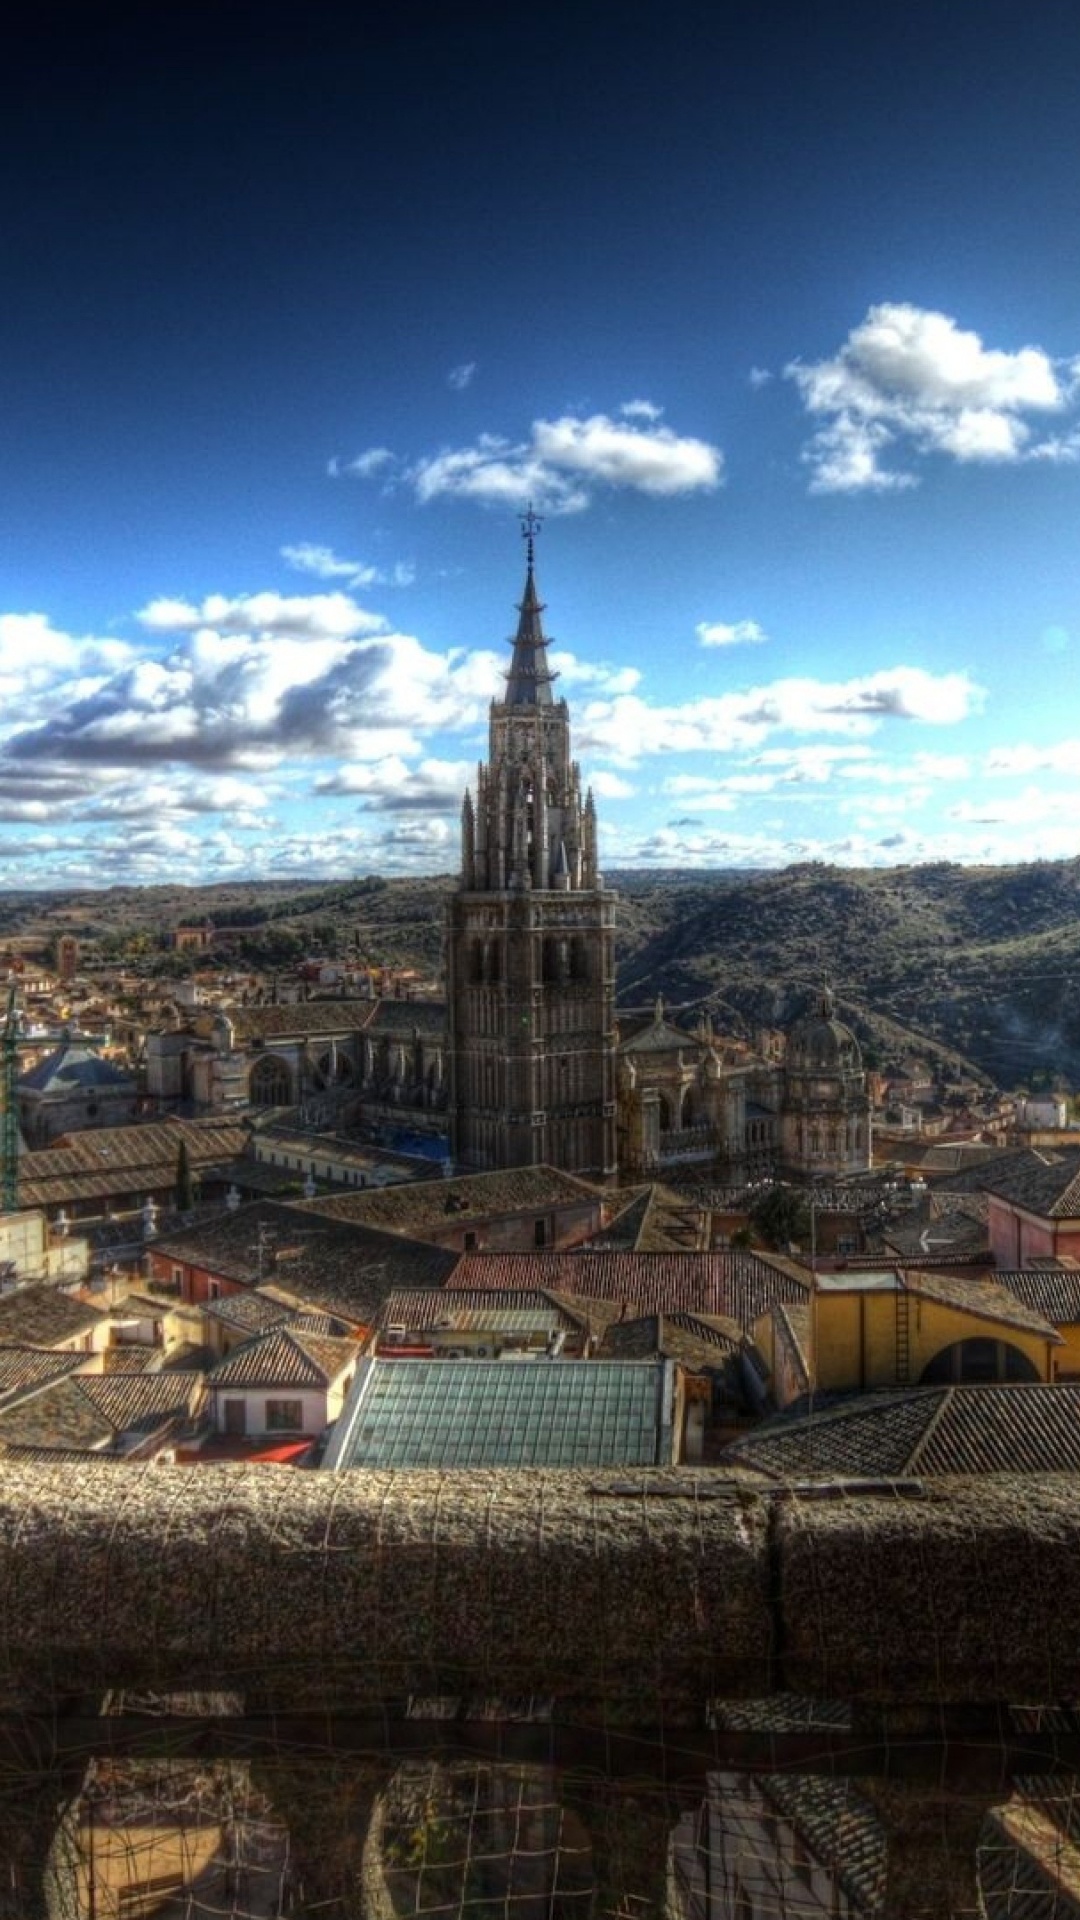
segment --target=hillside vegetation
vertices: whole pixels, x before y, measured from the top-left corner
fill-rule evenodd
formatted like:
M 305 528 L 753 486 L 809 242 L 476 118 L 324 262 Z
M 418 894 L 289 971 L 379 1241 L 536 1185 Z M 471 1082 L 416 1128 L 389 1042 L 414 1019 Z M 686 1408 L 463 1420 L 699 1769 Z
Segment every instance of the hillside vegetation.
M 619 896 L 619 1004 L 647 1008 L 658 995 L 686 1011 L 707 1006 L 717 1027 L 745 1031 L 790 1020 L 828 977 L 847 1019 L 882 1058 L 895 1059 L 908 1046 L 975 1069 L 1005 1086 L 1042 1086 L 1057 1078 L 1080 1085 L 1080 860 L 981 870 L 944 865 L 861 871 L 809 864 L 769 873 L 625 872 L 608 875 Z M 141 957 L 150 966 L 192 964 L 163 952 L 170 928 L 207 919 L 230 933 L 219 954 L 259 966 L 283 966 L 307 953 L 358 954 L 371 963 L 437 972 L 441 960 L 444 901 L 455 883 L 450 876 L 388 880 L 372 877 L 331 883 L 250 883 L 204 888 L 112 889 L 104 892 L 8 894 L 0 905 L 0 940 L 44 955 L 57 934 L 70 929 L 84 942 L 88 958 Z

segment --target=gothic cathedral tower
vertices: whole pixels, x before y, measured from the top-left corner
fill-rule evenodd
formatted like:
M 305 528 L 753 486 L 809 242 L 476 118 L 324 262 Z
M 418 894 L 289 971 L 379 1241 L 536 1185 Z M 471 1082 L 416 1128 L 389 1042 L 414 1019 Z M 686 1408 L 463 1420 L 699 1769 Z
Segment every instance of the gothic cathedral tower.
M 505 695 L 491 704 L 488 764 L 478 766 L 475 798 L 467 791 L 462 808 L 462 881 L 449 906 L 448 947 L 449 1084 L 452 1152 L 460 1166 L 478 1170 L 547 1164 L 600 1179 L 616 1171 L 614 899 L 598 872 L 596 819 L 591 792 L 582 800 L 579 766 L 572 760 L 567 702 L 555 697 L 534 573 L 534 537 L 539 525 L 530 508 L 522 524 L 527 543 L 527 574 Z

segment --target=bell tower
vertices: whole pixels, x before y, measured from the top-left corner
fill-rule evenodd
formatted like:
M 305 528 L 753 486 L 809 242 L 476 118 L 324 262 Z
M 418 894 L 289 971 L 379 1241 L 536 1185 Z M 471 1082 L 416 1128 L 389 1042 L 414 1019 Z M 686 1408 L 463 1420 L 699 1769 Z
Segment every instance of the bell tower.
M 467 790 L 462 807 L 462 882 L 450 902 L 447 950 L 451 1147 L 460 1165 L 479 1170 L 548 1164 L 599 1179 L 616 1171 L 614 921 L 615 894 L 605 889 L 598 867 L 596 818 L 591 792 L 582 799 L 580 769 L 571 757 L 570 723 L 566 700 L 556 699 L 535 575 L 535 537 L 541 524 L 529 507 L 522 521 L 527 557 L 525 584 L 504 697 L 490 708 L 488 762 L 478 766 L 475 793 Z

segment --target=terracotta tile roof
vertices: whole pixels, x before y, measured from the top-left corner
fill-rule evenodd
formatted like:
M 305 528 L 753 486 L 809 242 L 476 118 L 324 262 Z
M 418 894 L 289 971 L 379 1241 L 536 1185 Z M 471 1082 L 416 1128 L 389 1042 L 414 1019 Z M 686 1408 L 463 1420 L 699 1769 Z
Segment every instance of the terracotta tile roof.
M 0 1350 L 0 1398 L 8 1400 L 20 1394 L 34 1391 L 56 1379 L 63 1378 L 86 1364 L 86 1354 L 16 1346 L 2 1346 Z
M 715 1320 L 710 1325 L 687 1314 L 676 1315 L 650 1314 L 644 1316 L 611 1322 L 605 1331 L 599 1350 L 605 1358 L 646 1358 L 656 1355 L 672 1359 L 693 1372 L 716 1372 L 724 1370 L 730 1357 L 741 1349 L 741 1330 L 731 1322 L 727 1323 L 731 1330 L 729 1338 L 717 1337 Z
M 777 1300 L 805 1301 L 809 1290 L 809 1273 L 783 1258 L 744 1252 L 540 1252 L 462 1255 L 447 1285 L 449 1289 L 481 1287 L 543 1289 L 584 1298 L 603 1298 L 644 1312 L 697 1313 L 725 1316 L 747 1330 Z
M 357 1361 L 359 1352 L 355 1341 L 297 1332 L 291 1328 L 278 1328 L 233 1350 L 209 1374 L 209 1385 L 215 1389 L 222 1388 L 295 1386 L 326 1387 Z
M 16 1344 L 41 1347 L 54 1347 L 61 1342 L 86 1335 L 107 1321 L 108 1314 L 45 1283 L 33 1283 L 24 1288 L 0 1298 L 0 1345 Z
M 1080 1384 L 1015 1384 L 913 1388 L 859 1396 L 808 1415 L 779 1416 L 724 1451 L 722 1462 L 754 1467 L 780 1481 L 811 1477 L 896 1477 L 1017 1473 L 1030 1474 L 1080 1471 Z
M 1027 1307 L 1056 1327 L 1080 1323 L 1080 1269 L 1039 1268 L 1016 1270 L 995 1270 L 993 1277 L 996 1284 L 1012 1294 Z
M 1029 1212 L 1048 1219 L 1080 1219 L 1080 1149 L 1073 1148 L 1058 1154 L 1048 1155 L 1032 1149 L 1014 1157 L 1013 1164 L 995 1170 L 992 1163 L 983 1182 L 987 1191 Z
M 186 1144 L 193 1171 L 227 1163 L 243 1153 L 251 1137 L 250 1127 L 235 1120 L 204 1122 L 171 1120 L 167 1122 L 88 1130 L 65 1138 L 63 1143 L 22 1155 L 19 1169 L 20 1205 L 51 1208 L 70 1201 L 146 1191 L 169 1183 L 174 1177 L 181 1140 Z
M 268 1298 L 324 1309 L 359 1324 L 373 1325 L 384 1300 L 396 1286 L 440 1286 L 453 1270 L 458 1257 L 452 1252 L 310 1209 L 271 1201 L 261 1201 L 154 1243 L 154 1251 L 176 1262 L 200 1266 L 216 1276 L 260 1289 Z
M 255 1336 L 296 1318 L 295 1310 L 284 1303 L 270 1298 L 255 1287 L 245 1292 L 233 1294 L 205 1303 L 201 1309 L 204 1316 L 236 1331 Z
M 116 1373 L 80 1376 L 80 1388 L 102 1416 L 107 1419 L 118 1433 L 151 1429 L 167 1420 L 188 1420 L 199 1411 L 206 1395 L 206 1375 L 191 1371 L 166 1371 L 154 1373 L 142 1371 L 128 1374 Z
M 310 1038 L 328 1039 L 336 1034 L 346 1035 L 365 1030 L 373 1018 L 377 1003 L 365 1000 L 342 1000 L 338 1001 L 309 1001 L 286 1006 L 244 1007 L 232 1005 L 228 1008 L 228 1017 L 237 1039 L 252 1048 L 259 1048 L 265 1040 L 304 1040 Z
M 408 1000 L 384 998 L 374 1002 L 373 1014 L 368 1030 L 374 1034 L 389 1031 L 396 1033 L 407 1033 L 416 1030 L 422 1035 L 440 1037 L 446 1035 L 448 1020 L 447 1008 L 445 1002 L 429 1000 Z
M 884 1914 L 888 1858 L 887 1832 L 878 1814 L 854 1782 L 823 1775 L 793 1773 L 762 1776 L 761 1789 L 783 1817 L 793 1825 L 816 1860 L 832 1874 L 859 1914 L 874 1915 Z
M 972 1279 L 959 1274 L 942 1270 L 927 1271 L 904 1269 L 903 1279 L 907 1292 L 917 1297 L 927 1298 L 989 1320 L 1043 1334 L 1057 1342 L 1060 1338 L 1052 1324 L 1041 1314 L 1005 1287 L 987 1279 Z
M 95 1452 L 112 1447 L 116 1439 L 116 1427 L 81 1389 L 77 1378 L 69 1377 L 55 1382 L 41 1391 L 0 1410 L 0 1443 L 47 1448 L 68 1447 Z
M 325 1197 L 298 1203 L 297 1210 L 423 1239 L 425 1231 L 444 1228 L 458 1220 L 465 1221 L 602 1201 L 601 1190 L 570 1174 L 543 1165 L 449 1179 L 425 1180 Z

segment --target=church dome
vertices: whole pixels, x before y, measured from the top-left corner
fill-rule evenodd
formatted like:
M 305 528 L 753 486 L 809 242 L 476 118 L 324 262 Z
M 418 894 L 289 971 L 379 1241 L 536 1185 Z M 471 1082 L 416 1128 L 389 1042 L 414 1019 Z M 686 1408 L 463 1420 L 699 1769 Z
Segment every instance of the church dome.
M 849 1028 L 836 1018 L 834 996 L 826 988 L 821 995 L 816 1009 L 800 1018 L 789 1031 L 786 1054 L 787 1070 L 819 1074 L 857 1073 L 862 1070 L 861 1054 L 857 1040 Z

